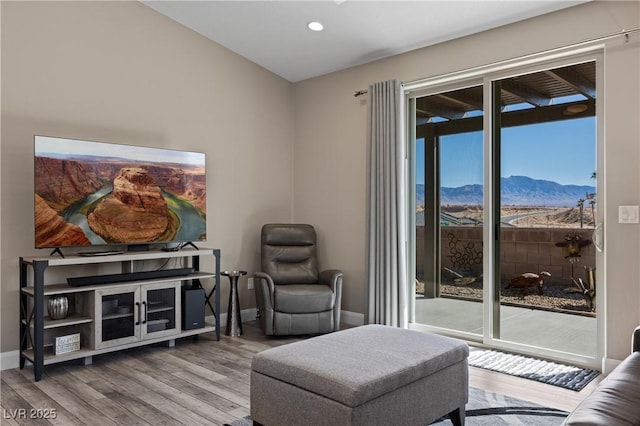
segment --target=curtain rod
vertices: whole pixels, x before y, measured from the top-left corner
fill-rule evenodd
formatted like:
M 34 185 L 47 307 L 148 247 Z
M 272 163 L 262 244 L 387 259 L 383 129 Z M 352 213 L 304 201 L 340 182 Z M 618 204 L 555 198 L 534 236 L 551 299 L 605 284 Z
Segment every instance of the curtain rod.
M 623 30 L 619 32 L 606 35 L 561 47 L 549 49 L 536 53 L 527 55 L 523 57 L 515 59 L 522 59 L 543 54 L 551 53 L 556 51 L 602 41 L 621 36 L 625 36 L 625 43 L 629 43 L 629 34 L 640 31 L 640 27 L 636 27 L 628 30 Z M 483 65 L 466 70 L 463 72 L 471 72 L 478 69 L 485 69 L 505 64 L 513 61 L 514 59 L 507 59 Z M 354 98 L 367 94 L 369 90 L 358 90 L 353 93 Z M 403 86 L 416 84 L 425 81 L 425 79 L 421 79 L 410 82 L 401 83 Z M 432 77 L 428 79 L 434 78 Z

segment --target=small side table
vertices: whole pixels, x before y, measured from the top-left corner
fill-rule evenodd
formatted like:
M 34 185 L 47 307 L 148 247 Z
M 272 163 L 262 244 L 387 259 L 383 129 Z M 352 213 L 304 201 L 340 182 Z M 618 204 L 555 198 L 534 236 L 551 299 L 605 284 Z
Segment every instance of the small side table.
M 230 282 L 230 287 L 229 300 L 227 312 L 226 335 L 234 337 L 241 336 L 243 333 L 240 308 L 238 294 L 238 287 L 237 289 L 238 278 L 247 274 L 247 271 L 224 271 L 220 274 L 228 277 Z

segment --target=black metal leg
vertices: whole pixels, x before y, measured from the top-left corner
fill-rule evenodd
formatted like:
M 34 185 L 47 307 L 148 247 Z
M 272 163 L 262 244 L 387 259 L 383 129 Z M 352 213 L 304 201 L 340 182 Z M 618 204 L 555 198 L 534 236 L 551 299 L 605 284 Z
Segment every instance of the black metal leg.
M 220 287 L 220 277 L 221 273 L 220 268 L 221 257 L 221 253 L 219 249 L 214 250 L 215 263 L 215 267 L 216 275 L 214 279 L 215 298 L 214 299 L 215 312 L 214 315 L 216 324 L 215 329 L 216 340 L 219 341 L 220 339 L 220 331 L 221 327 L 220 322 Z
M 451 421 L 454 426 L 464 426 L 465 422 L 465 407 L 461 407 L 449 413 L 448 415 Z
M 34 262 L 34 322 L 34 328 L 33 332 L 34 336 L 34 375 L 35 381 L 41 380 L 44 369 L 44 271 L 47 265 L 42 262 Z
M 25 357 L 22 355 L 27 348 L 27 334 L 29 330 L 28 300 L 26 295 L 21 290 L 26 287 L 27 273 L 27 264 L 24 262 L 22 257 L 20 257 L 20 289 L 21 287 L 20 296 L 20 341 L 21 339 L 20 348 L 20 355 L 19 359 L 21 371 L 25 365 Z

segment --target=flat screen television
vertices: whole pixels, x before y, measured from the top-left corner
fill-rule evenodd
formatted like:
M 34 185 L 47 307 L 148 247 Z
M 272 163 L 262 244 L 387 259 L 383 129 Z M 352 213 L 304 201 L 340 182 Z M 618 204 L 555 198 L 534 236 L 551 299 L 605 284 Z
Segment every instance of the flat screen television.
M 206 240 L 206 181 L 204 153 L 126 145 L 43 136 L 35 136 L 34 146 L 35 248 L 56 248 L 98 246 L 126 245 L 132 247 L 143 247 L 155 244 L 169 246 Z

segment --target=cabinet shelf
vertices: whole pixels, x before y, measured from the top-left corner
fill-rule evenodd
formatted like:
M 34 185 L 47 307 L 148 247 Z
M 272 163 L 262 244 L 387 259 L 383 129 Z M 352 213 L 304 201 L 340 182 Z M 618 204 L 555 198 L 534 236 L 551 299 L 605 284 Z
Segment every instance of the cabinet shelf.
M 44 317 L 44 329 L 50 329 L 69 326 L 90 323 L 94 322 L 93 318 L 78 314 L 74 314 L 66 318 L 57 320 L 53 320 L 48 317 Z M 25 327 L 27 324 L 27 320 L 22 318 L 21 322 Z
M 83 348 L 79 350 L 59 355 L 54 355 L 53 350 L 53 346 L 48 345 L 43 347 L 44 365 L 50 365 L 62 362 L 85 358 L 106 353 L 113 352 L 114 348 L 110 348 L 99 350 L 95 350 Z M 216 326 L 212 323 L 206 323 L 204 328 L 200 329 L 184 331 L 174 338 L 184 338 L 193 336 L 207 332 L 216 332 Z M 119 350 L 128 349 L 145 345 L 165 342 L 171 339 L 161 338 L 130 344 L 117 348 Z M 28 349 L 22 352 L 22 356 L 32 363 L 34 363 L 34 353 L 33 349 Z
M 151 308 L 148 308 L 147 313 L 148 314 L 163 312 L 168 312 L 173 310 L 176 308 L 169 306 L 165 307 Z
M 177 339 L 215 331 L 216 340 L 220 340 L 220 249 L 186 249 L 176 252 L 155 251 L 127 253 L 109 256 L 84 256 L 68 255 L 64 258 L 54 257 L 20 257 L 20 264 L 20 368 L 23 369 L 27 360 L 33 364 L 35 381 L 41 380 L 45 365 L 83 358 L 87 361 L 94 355 L 155 343 L 166 342 L 172 343 Z M 108 263 L 120 263 L 123 272 L 135 271 L 144 260 L 182 258 L 182 264 L 195 270 L 190 275 L 167 277 L 84 286 L 71 286 L 66 283 L 45 284 L 45 272 L 49 267 L 83 265 L 82 270 Z M 169 305 L 162 295 L 154 294 L 151 303 L 142 298 L 139 303 L 147 303 L 144 314 L 155 314 L 153 318 L 160 316 L 168 321 L 166 329 L 152 330 L 140 327 L 140 337 L 133 341 L 124 339 L 104 345 L 100 342 L 98 332 L 108 326 L 103 321 L 113 324 L 140 316 L 140 310 L 124 313 L 113 312 L 102 316 L 102 303 L 98 302 L 98 294 L 119 294 L 138 287 L 144 291 L 163 291 L 170 288 L 173 299 Z M 180 288 L 185 286 L 203 288 L 201 281 L 206 279 L 213 281 L 213 287 L 209 292 L 205 302 L 211 309 L 216 323 L 206 323 L 202 329 L 181 330 Z M 47 316 L 47 296 L 66 294 L 76 310 L 71 309 L 68 318 L 53 320 Z M 54 355 L 52 340 L 59 336 L 80 332 L 82 347 L 77 351 Z M 214 272 L 199 271 L 202 256 L 213 256 Z
M 87 349 L 83 349 L 58 355 L 54 355 L 53 348 L 52 346 L 45 346 L 43 349 L 44 365 L 49 365 L 57 363 L 83 358 L 89 357 L 95 354 L 93 350 Z M 24 351 L 23 352 L 23 356 L 31 362 L 35 364 L 35 355 L 33 349 L 29 349 Z
M 118 319 L 127 318 L 133 317 L 135 315 L 131 312 L 127 312 L 129 313 L 125 313 L 119 314 L 118 313 L 112 314 L 107 314 L 102 316 L 102 321 Z
M 149 279 L 133 281 L 127 281 L 105 284 L 81 286 L 78 287 L 69 285 L 65 283 L 49 284 L 44 286 L 44 295 L 46 296 L 71 293 L 87 292 L 117 286 L 136 284 L 143 284 L 167 282 L 185 281 L 212 278 L 216 278 L 216 274 L 209 272 L 195 272 L 188 275 L 176 277 L 167 277 L 155 279 Z M 31 286 L 22 288 L 21 293 L 34 297 L 35 287 Z
M 67 317 L 67 318 L 56 320 L 50 319 L 49 317 L 45 317 L 44 322 L 44 328 L 49 329 L 68 326 L 89 323 L 93 323 L 93 318 L 78 314 L 74 314 Z

